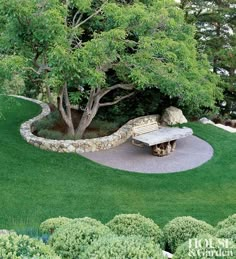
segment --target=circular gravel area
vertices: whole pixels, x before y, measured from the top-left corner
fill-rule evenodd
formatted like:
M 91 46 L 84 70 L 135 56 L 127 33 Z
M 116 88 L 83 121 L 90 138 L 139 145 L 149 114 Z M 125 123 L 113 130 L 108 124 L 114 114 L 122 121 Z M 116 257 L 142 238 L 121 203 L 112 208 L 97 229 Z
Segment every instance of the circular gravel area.
M 100 164 L 114 168 L 128 171 L 132 172 L 143 173 L 173 173 L 187 170 L 195 168 L 203 164 L 209 160 L 213 155 L 213 148 L 205 141 L 195 136 L 190 136 L 185 138 L 177 140 L 177 146 L 175 151 L 168 156 L 162 157 L 156 157 L 151 154 L 151 147 L 139 147 L 132 145 L 131 140 L 115 148 L 107 150 L 96 152 L 82 153 L 81 155 L 87 158 Z

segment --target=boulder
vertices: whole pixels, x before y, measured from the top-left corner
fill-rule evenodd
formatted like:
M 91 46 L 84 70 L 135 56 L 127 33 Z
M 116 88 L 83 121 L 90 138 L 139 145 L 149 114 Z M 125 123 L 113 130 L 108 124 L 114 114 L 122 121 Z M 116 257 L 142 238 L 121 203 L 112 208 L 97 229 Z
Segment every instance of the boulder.
M 203 124 L 216 124 L 214 122 L 210 120 L 205 117 L 202 118 L 198 121 L 201 122 Z
M 171 106 L 167 108 L 166 109 L 163 115 L 161 120 L 163 124 L 172 125 L 186 123 L 187 121 L 187 120 L 183 114 L 182 110 L 179 109 L 175 107 Z

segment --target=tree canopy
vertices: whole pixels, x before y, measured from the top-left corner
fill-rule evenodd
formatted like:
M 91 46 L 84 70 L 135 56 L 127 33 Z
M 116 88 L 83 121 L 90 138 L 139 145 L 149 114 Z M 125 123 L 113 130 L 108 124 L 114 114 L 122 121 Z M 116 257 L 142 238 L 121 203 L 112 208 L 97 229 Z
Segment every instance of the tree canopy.
M 195 27 L 185 22 L 184 13 L 172 0 L 149 0 L 137 1 L 69 0 L 65 1 L 53 0 L 0 0 L 1 30 L 0 47 L 1 59 L 9 60 L 16 59 L 22 61 L 20 71 L 18 67 L 13 74 L 10 66 L 8 72 L 0 76 L 5 80 L 12 80 L 22 78 L 46 90 L 50 100 L 52 91 L 57 93 L 58 107 L 64 120 L 68 126 L 69 133 L 81 137 L 100 107 L 112 105 L 134 95 L 136 91 L 153 88 L 169 96 L 177 98 L 179 105 L 186 106 L 190 109 L 197 109 L 203 107 L 213 108 L 216 98 L 220 97 L 220 91 L 216 86 L 219 77 L 210 72 L 210 66 L 205 55 L 196 52 Z M 78 128 L 74 128 L 70 108 L 71 102 L 82 104 L 83 115 Z M 115 99 L 108 98 L 111 93 L 115 94 Z M 5 62 L 0 62 L 1 70 Z M 7 74 L 11 78 L 5 78 Z
M 181 0 L 181 7 L 186 11 L 186 20 L 191 23 L 194 23 L 197 27 L 196 39 L 199 41 L 199 51 L 206 53 L 211 64 L 214 72 L 220 75 L 223 80 L 221 83 L 224 89 L 227 89 L 226 94 L 232 94 L 236 100 L 236 86 L 235 82 L 236 78 L 236 37 L 235 33 L 236 25 L 236 7 L 235 0 Z

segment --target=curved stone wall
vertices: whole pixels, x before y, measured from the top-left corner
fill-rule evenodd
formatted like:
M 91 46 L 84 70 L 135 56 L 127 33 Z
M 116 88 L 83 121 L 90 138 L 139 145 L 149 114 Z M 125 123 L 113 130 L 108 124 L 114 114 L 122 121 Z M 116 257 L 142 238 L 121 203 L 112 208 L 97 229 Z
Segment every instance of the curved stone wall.
M 151 115 L 139 117 L 135 119 L 131 120 L 124 125 L 118 130 L 114 133 L 108 136 L 98 138 L 77 140 L 55 140 L 47 139 L 33 135 L 31 131 L 31 127 L 32 123 L 41 119 L 50 113 L 50 110 L 48 105 L 40 101 L 20 96 L 15 96 L 15 97 L 27 100 L 39 104 L 42 108 L 41 114 L 23 123 L 20 128 L 20 132 L 23 138 L 29 143 L 35 146 L 45 150 L 49 150 L 59 152 L 63 152 L 70 153 L 72 152 L 77 153 L 92 152 L 96 151 L 105 150 L 115 147 L 127 141 L 131 137 L 132 131 L 132 127 L 135 126 L 152 122 L 158 122 L 160 118 L 159 115 Z

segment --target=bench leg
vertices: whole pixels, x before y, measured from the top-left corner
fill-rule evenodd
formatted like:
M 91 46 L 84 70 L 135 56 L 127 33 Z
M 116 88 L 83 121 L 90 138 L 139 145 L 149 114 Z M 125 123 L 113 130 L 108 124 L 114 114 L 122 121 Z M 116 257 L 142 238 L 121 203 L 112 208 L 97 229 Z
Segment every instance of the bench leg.
M 171 152 L 173 152 L 176 148 L 176 140 L 172 140 L 174 141 L 170 141 L 171 148 Z
M 168 155 L 169 155 L 172 150 L 172 147 L 170 142 L 166 142 L 164 143 L 163 143 L 152 146 L 152 154 L 156 156 L 161 157 Z

